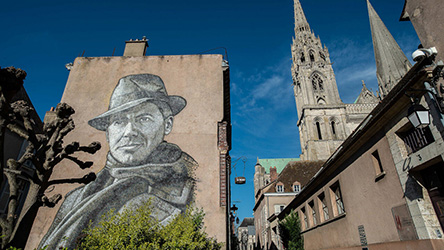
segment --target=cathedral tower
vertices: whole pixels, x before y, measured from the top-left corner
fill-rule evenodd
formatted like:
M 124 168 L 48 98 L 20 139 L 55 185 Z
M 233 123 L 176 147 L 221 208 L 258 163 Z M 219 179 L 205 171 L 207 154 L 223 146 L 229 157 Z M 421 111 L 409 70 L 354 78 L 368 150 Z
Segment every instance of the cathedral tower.
M 301 6 L 299 0 L 294 0 L 295 20 L 295 36 L 293 40 L 292 51 L 292 56 L 293 60 L 292 71 L 293 81 L 295 85 L 295 94 L 298 110 L 298 115 L 301 119 L 302 113 L 303 105 L 338 105 L 343 104 L 340 99 L 333 70 L 331 64 L 329 54 L 327 47 L 322 45 L 321 41 L 311 30 Z
M 340 98 L 336 81 L 329 55 L 327 47 L 322 45 L 320 38 L 315 36 L 307 21 L 299 0 L 294 0 L 295 36 L 291 47 L 293 64 L 292 65 L 292 74 L 298 117 L 298 123 L 302 153 L 301 160 L 326 160 L 347 137 L 353 130 L 371 110 L 379 100 L 364 86 L 361 95 L 365 92 L 365 96 L 368 96 L 363 103 L 349 104 L 344 104 Z

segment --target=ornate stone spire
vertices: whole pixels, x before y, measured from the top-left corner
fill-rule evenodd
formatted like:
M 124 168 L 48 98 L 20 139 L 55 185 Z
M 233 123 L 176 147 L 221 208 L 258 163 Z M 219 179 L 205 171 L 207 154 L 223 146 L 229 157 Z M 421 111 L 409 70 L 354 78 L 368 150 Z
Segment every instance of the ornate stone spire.
M 299 118 L 302 117 L 304 106 L 331 105 L 341 105 L 343 104 L 339 96 L 335 77 L 327 48 L 323 46 L 320 38 L 313 33 L 308 23 L 301 5 L 300 0 L 294 0 L 295 22 L 295 35 L 292 46 L 292 57 L 293 61 L 292 68 L 292 73 L 297 109 Z
M 385 97 L 392 88 L 404 75 L 410 69 L 411 65 L 407 58 L 374 9 L 368 0 L 367 1 L 368 10 L 371 28 L 377 71 L 377 77 L 379 86 L 379 90 L 381 97 Z
M 294 9 L 295 27 L 295 33 L 298 33 L 298 31 L 309 31 L 310 29 L 310 27 L 307 21 L 304 13 L 299 0 L 294 0 Z

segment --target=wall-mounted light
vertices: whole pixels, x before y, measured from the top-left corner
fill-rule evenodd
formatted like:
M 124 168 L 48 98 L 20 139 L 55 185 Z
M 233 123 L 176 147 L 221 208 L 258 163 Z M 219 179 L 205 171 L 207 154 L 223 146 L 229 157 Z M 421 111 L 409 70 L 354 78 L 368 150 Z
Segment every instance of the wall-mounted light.
M 421 105 L 417 103 L 415 103 L 409 108 L 408 113 L 408 118 L 412 125 L 416 128 L 423 128 L 429 125 L 430 123 L 430 115 L 428 110 Z
M 230 209 L 232 212 L 233 210 L 233 214 L 234 212 L 235 214 L 238 209 L 235 205 L 234 203 L 233 205 Z

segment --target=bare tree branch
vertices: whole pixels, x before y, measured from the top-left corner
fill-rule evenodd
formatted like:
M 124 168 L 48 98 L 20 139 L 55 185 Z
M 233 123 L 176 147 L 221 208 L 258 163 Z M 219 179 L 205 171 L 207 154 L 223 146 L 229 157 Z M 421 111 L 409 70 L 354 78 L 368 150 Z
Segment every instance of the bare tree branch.
M 78 178 L 64 179 L 52 180 L 48 182 L 48 186 L 55 185 L 55 184 L 74 183 L 87 184 L 95 180 L 96 179 L 96 175 L 94 172 L 90 172 L 82 177 L 83 178 Z
M 16 124 L 7 124 L 7 127 L 10 131 L 15 133 L 24 139 L 27 140 L 29 139 L 29 135 L 27 131 Z
M 60 194 L 53 195 L 50 199 L 43 194 L 51 184 L 76 183 L 86 184 L 96 179 L 95 173 L 90 173 L 80 178 L 50 180 L 55 166 L 65 158 L 74 162 L 82 169 L 90 167 L 94 164 L 90 161 L 83 161 L 71 155 L 80 151 L 93 154 L 101 148 L 100 143 L 94 142 L 87 146 L 80 146 L 78 142 L 73 142 L 63 147 L 63 140 L 67 134 L 75 128 L 74 122 L 71 116 L 75 110 L 67 104 L 63 103 L 58 104 L 55 110 L 49 116 L 42 128 L 40 124 L 36 124 L 32 118 L 36 114 L 32 106 L 24 100 L 12 102 L 14 95 L 21 90 L 26 74 L 23 70 L 11 68 L 0 68 L 0 172 L 7 177 L 10 192 L 7 217 L 0 218 L 0 226 L 2 235 L 0 248 L 4 249 L 12 242 L 19 242 L 17 247 L 23 247 L 30 229 L 32 223 L 40 206 L 54 207 L 61 198 Z M 29 142 L 23 155 L 17 160 L 9 159 L 4 167 L 4 143 L 6 128 Z M 18 197 L 20 178 L 31 181 L 28 196 L 21 215 L 17 218 L 16 212 L 19 202 Z M 24 165 L 28 160 L 32 162 L 35 168 L 34 173 L 25 170 Z M 0 173 L 0 183 L 4 176 Z
M 42 196 L 41 203 L 42 201 L 43 206 L 49 207 L 53 207 L 61 200 L 62 196 L 61 194 L 56 194 L 49 198 L 46 196 Z
M 87 146 L 80 147 L 79 149 L 82 151 L 92 154 L 96 153 L 97 151 L 101 149 L 101 143 L 96 141 L 94 142 L 93 142 Z

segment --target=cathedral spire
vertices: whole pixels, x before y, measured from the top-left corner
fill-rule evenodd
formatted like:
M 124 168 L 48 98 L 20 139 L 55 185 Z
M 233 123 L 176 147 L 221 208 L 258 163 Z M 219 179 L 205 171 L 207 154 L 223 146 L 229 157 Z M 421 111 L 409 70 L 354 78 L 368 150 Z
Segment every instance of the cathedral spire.
M 294 0 L 294 9 L 295 27 L 295 33 L 298 33 L 298 31 L 309 31 L 310 29 L 309 25 L 307 21 L 303 10 L 299 0 Z
M 369 16 L 376 64 L 377 70 L 377 76 L 380 92 L 382 97 L 386 96 L 392 88 L 405 74 L 410 69 L 411 65 L 407 58 L 374 9 L 368 0 L 367 1 L 368 10 Z

